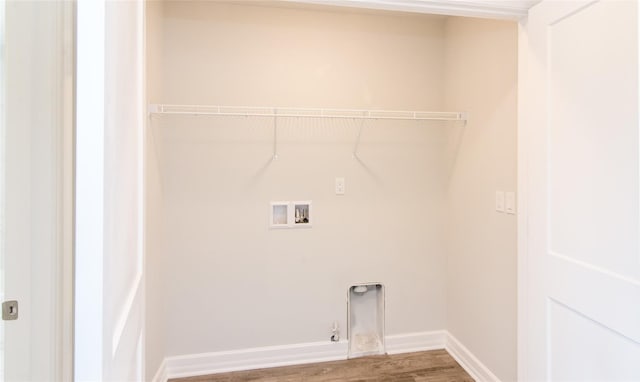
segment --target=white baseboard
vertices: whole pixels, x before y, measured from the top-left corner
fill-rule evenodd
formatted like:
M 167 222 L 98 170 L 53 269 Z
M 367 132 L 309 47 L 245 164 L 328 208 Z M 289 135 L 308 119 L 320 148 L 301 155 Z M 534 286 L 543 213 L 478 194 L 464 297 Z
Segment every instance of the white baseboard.
M 389 354 L 397 354 L 431 350 L 444 349 L 447 333 L 447 331 L 440 331 L 420 332 L 386 336 L 385 342 L 386 352 Z
M 244 370 L 267 368 L 347 359 L 347 340 L 334 343 L 327 342 L 306 343 L 289 345 L 263 347 L 237 350 L 168 357 L 164 360 L 166 375 L 169 379 Z
M 465 370 L 476 382 L 500 382 L 500 380 L 462 344 L 452 335 L 447 332 L 445 347 L 447 351 Z
M 163 360 L 160 365 L 156 373 L 152 379 L 151 382 L 167 382 L 169 378 L 167 373 L 166 366 L 166 360 Z
M 347 359 L 348 349 L 348 341 L 341 341 L 337 343 L 325 342 L 306 343 L 289 345 L 264 347 L 188 355 L 168 357 L 163 361 L 152 382 L 165 382 L 169 379 L 204 375 L 227 372 L 331 361 Z M 478 382 L 499 381 L 474 355 L 447 331 L 439 331 L 421 332 L 386 336 L 386 349 L 388 354 L 396 354 L 439 349 L 446 349 L 459 364 Z

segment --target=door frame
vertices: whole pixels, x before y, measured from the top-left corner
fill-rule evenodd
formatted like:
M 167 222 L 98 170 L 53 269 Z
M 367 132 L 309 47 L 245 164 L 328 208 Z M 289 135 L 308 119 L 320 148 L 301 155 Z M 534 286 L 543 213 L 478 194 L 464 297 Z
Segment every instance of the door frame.
M 43 322 L 34 325 L 46 325 L 47 347 L 39 352 L 49 352 L 46 375 L 56 380 L 73 380 L 73 310 L 74 200 L 74 179 L 75 71 L 75 1 L 62 1 L 48 4 L 47 12 L 38 14 L 39 20 L 46 20 L 48 34 L 43 39 L 44 31 L 36 31 L 34 39 L 28 44 L 48 44 L 42 56 L 47 58 L 44 63 L 36 61 L 24 63 L 25 72 L 39 72 L 40 78 L 46 78 L 45 88 L 35 88 L 23 94 L 39 94 L 36 100 L 29 99 L 30 107 L 37 111 L 44 102 L 48 106 L 40 111 L 48 122 L 47 139 L 40 142 L 40 147 L 46 147 L 46 165 L 42 166 L 51 177 L 51 195 L 47 197 L 43 208 L 51 212 L 50 218 L 36 222 L 51 233 L 51 240 L 39 243 L 40 247 L 33 252 L 11 254 L 15 256 L 31 256 L 35 260 L 51 257 L 45 268 L 40 268 L 39 273 L 48 275 L 43 289 L 51 292 L 45 296 L 40 296 L 24 303 L 29 311 L 33 304 L 39 306 L 44 298 L 51 306 L 50 317 L 42 317 Z M 37 12 L 35 7 L 29 11 L 20 13 L 20 17 L 35 18 Z M 17 170 L 26 173 L 31 177 L 40 176 L 27 166 Z M 0 0 L 3 17 L 7 17 L 6 10 L 11 4 L 4 0 Z M 5 82 L 5 94 L 14 91 L 18 85 Z M 28 270 L 32 275 L 23 275 L 33 279 L 34 266 Z M 42 365 L 29 365 L 30 371 Z M 28 237 L 31 243 L 35 243 L 36 238 Z M 29 45 L 29 49 L 40 49 L 39 45 L 34 47 Z M 48 188 L 40 193 L 49 193 Z M 6 49 L 2 55 L 7 58 Z M 19 151 L 25 147 L 13 148 Z M 6 70 L 1 75 L 7 77 Z M 30 142 L 27 150 L 32 150 Z M 6 157 L 6 151 L 1 154 Z M 3 27 L 7 27 L 5 20 Z
M 517 381 L 525 381 L 528 374 L 527 360 L 528 338 L 528 276 L 529 272 L 528 261 L 528 222 L 529 210 L 528 206 L 529 158 L 528 154 L 530 142 L 529 136 L 530 128 L 527 122 L 530 114 L 530 88 L 531 78 L 527 75 L 529 66 L 530 54 L 528 42 L 527 17 L 518 22 L 518 72 L 517 153 L 517 188 L 518 192 L 517 205 L 517 305 Z
M 57 268 L 53 270 L 56 282 L 56 322 L 56 374 L 63 380 L 73 380 L 74 338 L 73 314 L 74 310 L 74 260 L 75 170 L 75 76 L 76 2 L 59 2 L 59 11 L 57 16 L 60 20 L 59 49 L 63 52 L 62 69 L 64 74 L 60 79 L 62 106 L 62 113 L 58 127 L 56 147 L 59 154 L 55 164 L 59 170 L 57 174 L 57 185 L 56 208 L 58 212 L 56 221 L 58 242 L 52 252 L 57 254 Z M 526 75 L 529 52 L 527 44 L 527 22 L 526 17 L 518 21 L 518 127 L 518 173 L 517 182 L 519 195 L 517 220 L 518 230 L 517 236 L 518 280 L 518 346 L 518 380 L 524 380 L 526 375 L 527 314 L 528 238 L 527 234 L 528 210 L 527 198 L 528 172 L 528 153 L 529 142 L 526 138 L 530 128 L 527 123 L 530 78 Z M 514 14 L 495 18 L 517 18 Z M 446 14 L 460 13 L 459 9 L 454 12 L 447 9 Z
M 76 74 L 76 51 L 75 47 L 76 35 L 76 1 L 64 1 L 59 3 L 60 11 L 60 41 L 62 52 L 62 80 L 60 86 L 62 94 L 62 112 L 59 136 L 59 145 L 60 153 L 57 165 L 60 170 L 57 177 L 58 181 L 58 209 L 59 267 L 56 273 L 57 286 L 59 291 L 57 298 L 61 310 L 57 313 L 59 321 L 57 337 L 57 374 L 61 380 L 70 381 L 74 379 L 73 373 L 74 367 L 74 298 L 75 214 L 75 134 L 76 98 L 75 94 Z
M 56 220 L 50 223 L 55 225 L 55 239 L 51 253 L 55 255 L 54 268 L 50 270 L 53 276 L 54 314 L 53 338 L 54 346 L 54 373 L 59 380 L 73 381 L 74 351 L 73 347 L 74 327 L 73 318 L 74 296 L 74 239 L 75 225 L 74 221 L 75 199 L 74 187 L 75 179 L 75 90 L 76 76 L 75 72 L 76 6 L 75 1 L 56 2 L 56 12 L 50 16 L 55 18 L 56 29 L 55 38 L 55 51 L 59 52 L 55 65 L 50 71 L 55 81 L 55 92 L 51 96 L 56 107 L 54 119 L 56 119 L 53 135 L 55 141 L 51 142 L 54 153 L 55 195 L 53 199 Z

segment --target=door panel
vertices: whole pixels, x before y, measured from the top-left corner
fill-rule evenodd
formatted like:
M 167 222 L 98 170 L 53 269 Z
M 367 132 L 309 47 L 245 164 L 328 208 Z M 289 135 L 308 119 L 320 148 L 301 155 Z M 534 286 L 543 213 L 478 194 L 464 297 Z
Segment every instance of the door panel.
M 637 120 L 637 40 L 634 36 L 636 16 L 631 2 L 622 3 L 599 2 L 586 7 L 550 25 L 548 29 L 549 133 L 549 195 L 550 251 L 622 275 L 636 278 L 640 277 L 638 237 L 638 125 L 632 122 Z
M 525 166 L 526 210 L 526 253 L 520 255 L 526 266 L 522 284 L 525 308 L 520 324 L 524 334 L 519 350 L 522 354 L 519 376 L 524 380 L 627 381 L 640 379 L 640 285 L 640 176 L 640 157 L 638 107 L 638 5 L 634 0 L 566 1 L 544 1 L 531 9 L 526 30 L 528 35 L 527 76 L 524 97 L 528 101 L 522 111 L 522 134 Z
M 640 349 L 635 342 L 630 340 L 624 335 L 614 331 L 581 313 L 551 299 L 549 306 L 549 336 L 551 340 L 549 346 L 549 358 L 553 360 L 550 366 L 550 380 L 557 381 L 640 381 L 640 370 L 637 366 L 637 361 L 640 357 Z M 580 347 L 582 351 L 576 352 L 576 347 Z M 588 337 L 583 335 L 589 333 Z

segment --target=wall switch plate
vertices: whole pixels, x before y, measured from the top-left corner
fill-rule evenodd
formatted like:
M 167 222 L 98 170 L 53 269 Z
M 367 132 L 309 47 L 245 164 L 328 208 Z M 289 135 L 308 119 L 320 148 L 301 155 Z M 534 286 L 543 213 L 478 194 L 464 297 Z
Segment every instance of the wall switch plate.
M 515 192 L 506 192 L 505 197 L 505 212 L 509 214 L 515 214 L 516 209 L 516 205 Z
M 502 191 L 496 191 L 495 203 L 495 207 L 496 211 L 501 212 L 505 212 L 505 193 Z
M 345 193 L 345 178 L 341 177 L 337 177 L 339 178 L 335 178 L 335 194 L 338 195 L 344 195 Z

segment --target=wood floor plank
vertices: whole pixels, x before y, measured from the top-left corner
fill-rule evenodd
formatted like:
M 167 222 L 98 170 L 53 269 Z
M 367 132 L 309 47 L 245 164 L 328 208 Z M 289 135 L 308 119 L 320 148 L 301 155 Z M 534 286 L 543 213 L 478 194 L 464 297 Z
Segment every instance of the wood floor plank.
M 216 374 L 212 375 L 169 380 L 171 382 L 455 382 L 470 382 L 474 381 L 450 355 L 444 350 L 429 351 L 391 355 L 363 357 L 347 360 L 244 371 Z

